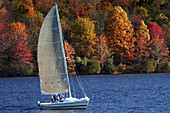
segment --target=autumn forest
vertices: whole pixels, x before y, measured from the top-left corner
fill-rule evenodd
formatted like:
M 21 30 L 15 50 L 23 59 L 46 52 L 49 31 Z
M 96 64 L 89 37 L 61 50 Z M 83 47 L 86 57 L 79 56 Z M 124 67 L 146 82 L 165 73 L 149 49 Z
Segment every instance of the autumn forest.
M 58 4 L 61 24 L 65 47 L 67 49 L 66 56 L 69 56 L 68 61 L 68 65 L 69 75 L 75 75 L 72 71 L 75 66 L 80 75 L 99 74 L 110 74 L 133 73 L 147 73 L 170 72 L 170 59 L 169 55 L 170 45 L 170 24 L 169 20 L 170 16 L 170 0 L 0 0 L 0 77 L 10 76 L 14 76 L 37 75 L 38 71 L 37 60 L 37 48 L 39 33 L 42 23 L 46 15 L 56 2 Z

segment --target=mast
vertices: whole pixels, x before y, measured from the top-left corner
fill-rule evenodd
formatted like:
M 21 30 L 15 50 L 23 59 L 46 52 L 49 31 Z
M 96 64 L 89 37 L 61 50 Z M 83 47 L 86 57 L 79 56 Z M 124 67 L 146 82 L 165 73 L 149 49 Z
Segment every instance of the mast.
M 61 47 L 64 59 L 64 66 L 66 73 L 67 81 L 68 87 L 69 95 L 70 99 L 72 97 L 71 92 L 71 90 L 69 80 L 67 68 L 66 58 L 65 54 L 63 41 L 62 36 L 62 31 L 59 17 L 58 8 L 57 4 L 55 2 L 56 10 L 56 11 L 58 23 L 57 22 L 59 29 L 59 35 L 61 43 Z

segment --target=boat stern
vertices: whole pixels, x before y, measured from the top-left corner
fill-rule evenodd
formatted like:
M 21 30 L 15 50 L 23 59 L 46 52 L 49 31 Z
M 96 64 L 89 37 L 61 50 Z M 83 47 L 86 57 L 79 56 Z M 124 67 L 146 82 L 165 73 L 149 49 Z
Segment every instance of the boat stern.
M 38 106 L 40 106 L 40 101 L 38 101 Z

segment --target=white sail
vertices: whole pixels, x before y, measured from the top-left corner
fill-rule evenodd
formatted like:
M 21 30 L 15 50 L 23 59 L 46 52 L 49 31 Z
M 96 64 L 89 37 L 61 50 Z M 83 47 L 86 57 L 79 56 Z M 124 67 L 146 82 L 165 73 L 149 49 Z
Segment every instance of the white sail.
M 62 39 L 60 22 L 58 12 L 57 5 L 50 10 L 50 11 L 45 18 L 43 23 L 41 27 L 38 44 L 38 63 L 40 80 L 41 85 L 41 89 L 42 93 L 47 94 L 63 93 L 67 91 L 68 89 L 67 76 L 68 78 L 65 60 L 65 55 L 63 49 L 63 44 Z

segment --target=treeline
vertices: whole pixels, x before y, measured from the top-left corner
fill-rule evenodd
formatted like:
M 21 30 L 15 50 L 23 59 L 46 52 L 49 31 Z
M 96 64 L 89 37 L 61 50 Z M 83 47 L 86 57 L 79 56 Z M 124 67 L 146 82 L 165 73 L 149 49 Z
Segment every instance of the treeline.
M 1 0 L 0 3 L 0 76 L 33 75 L 37 74 L 37 47 L 39 32 L 42 23 L 45 16 L 56 2 L 58 5 L 63 35 L 65 40 L 65 45 L 67 46 L 69 58 L 68 63 L 69 67 L 68 67 L 70 74 L 73 69 L 71 66 L 76 67 L 80 74 L 116 73 L 115 74 L 121 73 L 166 72 L 170 72 L 169 54 L 170 44 L 169 24 L 170 8 L 169 10 L 170 0 Z M 73 63 L 72 64 L 70 59 L 72 59 Z

